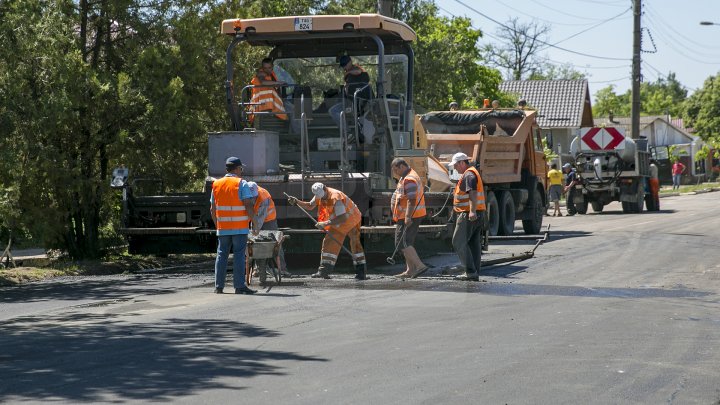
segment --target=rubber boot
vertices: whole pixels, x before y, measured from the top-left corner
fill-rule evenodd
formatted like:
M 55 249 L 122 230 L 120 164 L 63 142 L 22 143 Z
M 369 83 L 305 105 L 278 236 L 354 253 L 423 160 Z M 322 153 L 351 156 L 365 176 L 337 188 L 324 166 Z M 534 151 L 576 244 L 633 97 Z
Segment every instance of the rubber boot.
M 333 272 L 334 266 L 326 264 L 321 264 L 319 267 L 317 272 L 311 275 L 312 278 L 319 278 L 328 279 L 330 278 L 329 273 Z
M 356 264 L 355 267 L 355 279 L 358 280 L 366 280 L 366 264 Z

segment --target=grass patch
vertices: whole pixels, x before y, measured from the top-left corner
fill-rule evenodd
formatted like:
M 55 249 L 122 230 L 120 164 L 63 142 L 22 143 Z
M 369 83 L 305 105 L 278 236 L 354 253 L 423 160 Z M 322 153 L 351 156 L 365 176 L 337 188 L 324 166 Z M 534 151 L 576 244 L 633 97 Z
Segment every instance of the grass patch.
M 215 254 L 169 255 L 164 257 L 121 254 L 114 254 L 101 260 L 93 260 L 73 261 L 65 259 L 55 259 L 46 266 L 38 267 L 23 267 L 4 269 L 0 269 L 0 286 L 12 286 L 59 276 L 90 276 L 134 273 L 142 270 L 172 267 L 211 261 L 215 258 Z M 208 270 L 212 270 L 212 265 L 209 265 Z
M 684 185 L 680 186 L 679 190 L 672 190 L 672 186 L 663 186 L 660 191 L 660 194 L 670 194 L 679 192 L 680 193 L 685 193 L 701 191 L 707 191 L 707 190 L 720 188 L 720 183 L 702 183 L 694 185 Z

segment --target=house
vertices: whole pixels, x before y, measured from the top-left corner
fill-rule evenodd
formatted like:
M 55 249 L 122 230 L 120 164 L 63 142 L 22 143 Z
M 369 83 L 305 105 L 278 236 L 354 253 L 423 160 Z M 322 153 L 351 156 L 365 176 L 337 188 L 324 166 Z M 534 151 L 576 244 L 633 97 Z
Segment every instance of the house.
M 639 138 L 648 140 L 648 148 L 652 155 L 660 163 L 660 177 L 661 183 L 671 183 L 671 163 L 669 159 L 671 153 L 676 155 L 688 169 L 682 181 L 688 183 L 695 182 L 703 179 L 706 173 L 705 167 L 712 167 L 712 161 L 707 162 L 703 160 L 695 162 L 694 155 L 703 147 L 704 143 L 699 137 L 691 134 L 685 129 L 677 125 L 682 125 L 682 121 L 673 120 L 666 116 L 640 116 L 640 131 Z M 611 115 L 607 117 L 597 118 L 594 121 L 596 126 L 612 126 L 622 129 L 627 136 L 631 131 L 631 117 L 615 117 Z
M 517 95 L 519 99 L 525 99 L 529 107 L 538 110 L 537 122 L 548 145 L 554 152 L 560 154 L 564 162 L 573 161 L 570 152 L 570 145 L 573 139 L 578 136 L 581 127 L 593 127 L 593 120 L 590 94 L 587 80 L 513 80 L 500 83 L 499 89 L 504 92 Z

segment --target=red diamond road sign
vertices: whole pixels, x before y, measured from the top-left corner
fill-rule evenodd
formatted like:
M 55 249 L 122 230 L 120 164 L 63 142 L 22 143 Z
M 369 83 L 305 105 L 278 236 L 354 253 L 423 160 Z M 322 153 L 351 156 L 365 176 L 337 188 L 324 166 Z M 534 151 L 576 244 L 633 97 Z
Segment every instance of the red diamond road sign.
M 624 149 L 624 144 L 625 136 L 616 128 L 610 127 L 601 128 L 597 127 L 591 128 L 581 128 L 581 149 L 601 150 Z

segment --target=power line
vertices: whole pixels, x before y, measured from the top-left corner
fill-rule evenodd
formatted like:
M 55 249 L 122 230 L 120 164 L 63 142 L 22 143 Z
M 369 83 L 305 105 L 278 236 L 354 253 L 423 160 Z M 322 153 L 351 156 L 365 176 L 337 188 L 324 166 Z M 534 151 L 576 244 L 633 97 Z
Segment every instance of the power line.
M 561 10 L 557 9 L 554 8 L 542 3 L 542 2 L 535 0 L 534 2 L 542 7 L 563 15 L 583 20 L 593 21 L 597 21 L 600 19 L 580 16 L 572 14 L 567 13 Z
M 523 11 L 517 8 L 511 6 L 504 2 L 499 0 L 495 0 L 495 2 L 501 4 L 506 7 L 518 13 L 532 18 L 541 21 L 549 23 L 554 25 L 573 26 L 587 26 L 593 23 L 575 23 L 577 24 L 569 23 L 565 23 L 553 21 L 541 18 L 536 15 L 531 14 Z
M 678 36 L 684 39 L 688 42 L 705 49 L 711 48 L 712 49 L 720 49 L 720 46 L 715 46 L 708 44 L 704 44 L 696 41 L 692 38 L 685 35 L 681 32 L 675 29 L 672 24 L 668 24 L 661 16 L 660 14 L 655 12 L 651 6 L 647 3 L 645 7 L 648 12 L 649 18 L 653 20 L 657 19 L 661 23 L 659 27 L 667 28 L 675 34 L 675 36 Z
M 626 76 L 615 79 L 602 81 L 588 81 L 589 84 L 601 84 L 618 82 L 628 80 L 632 79 L 631 78 L 630 76 Z
M 554 43 L 553 46 L 575 37 L 579 35 L 597 27 L 606 23 L 614 20 L 625 14 L 629 11 L 630 11 L 630 8 L 627 8 L 627 9 L 620 13 L 615 16 L 605 20 L 577 33 L 570 36 L 560 41 Z
M 556 49 L 573 54 L 597 59 L 610 60 L 627 61 L 630 59 L 624 58 L 619 58 L 600 56 L 588 54 L 571 50 L 550 44 L 545 41 L 535 39 L 540 43 L 552 48 Z M 513 31 L 513 29 L 479 11 L 460 0 L 454 0 L 458 3 L 479 15 L 508 30 Z

